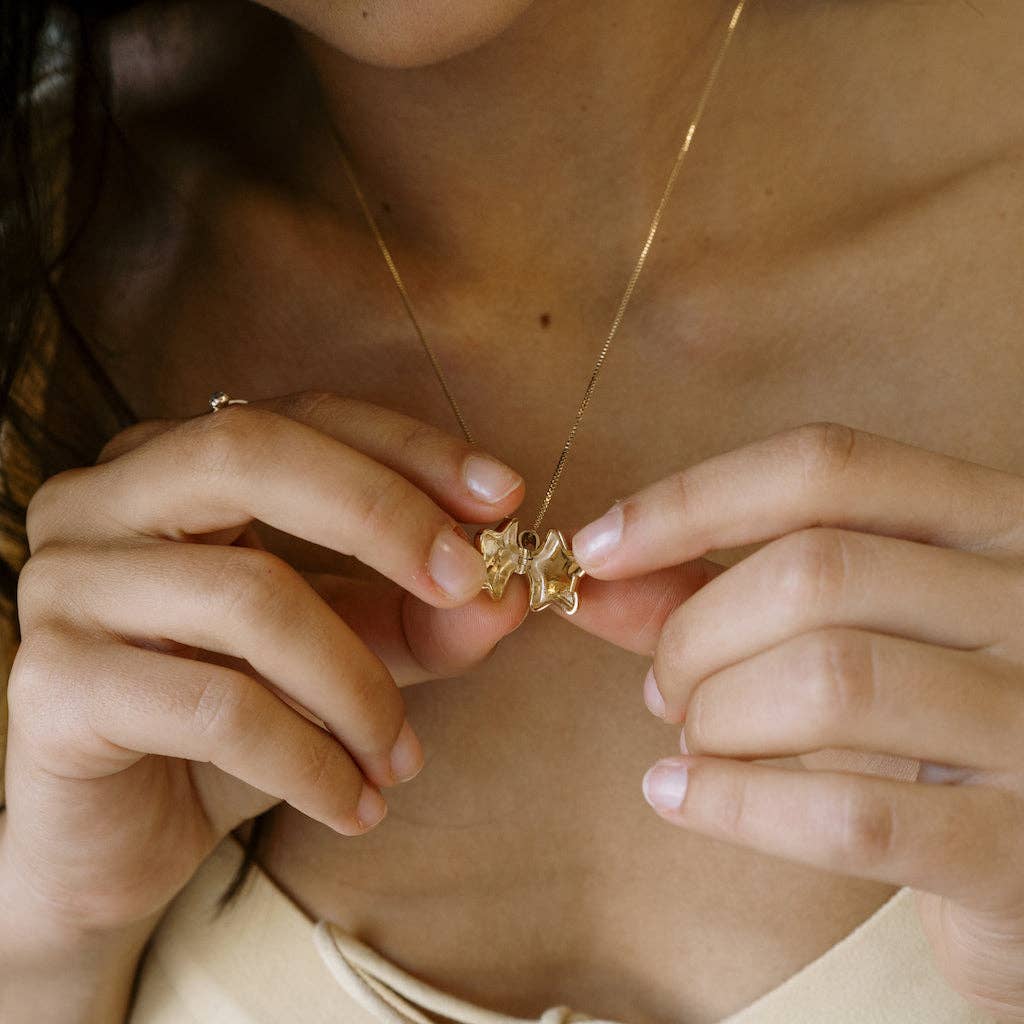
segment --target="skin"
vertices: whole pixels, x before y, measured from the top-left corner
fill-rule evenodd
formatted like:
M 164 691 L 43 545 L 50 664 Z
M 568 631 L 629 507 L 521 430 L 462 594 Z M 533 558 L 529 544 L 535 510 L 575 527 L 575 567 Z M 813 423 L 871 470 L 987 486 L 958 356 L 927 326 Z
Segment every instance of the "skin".
M 614 584 L 585 613 L 580 625 L 602 633 L 601 601 L 620 600 L 649 574 L 679 566 L 688 570 L 656 577 L 666 589 L 675 575 L 675 596 L 636 633 L 636 647 L 655 656 L 643 688 L 647 707 L 665 722 L 682 723 L 681 757 L 660 759 L 644 777 L 644 796 L 665 821 L 703 834 L 833 871 L 914 887 L 925 931 L 947 979 L 986 1009 L 1019 1020 L 1024 1006 L 1024 886 L 1018 868 L 1024 849 L 1024 764 L 1020 741 L 1024 723 L 1024 655 L 1015 618 L 1024 581 L 1024 532 L 1012 513 L 1024 497 L 1024 478 L 838 425 L 822 422 L 791 430 L 683 470 L 622 501 L 574 537 L 574 551 L 591 575 Z M 862 778 L 834 771 L 791 772 L 749 762 L 829 748 L 892 751 L 925 761 L 917 783 Z M 695 588 L 689 562 L 718 547 L 763 542 L 759 552 Z
M 4 1012 L 73 952 L 77 970 L 47 989 L 49 1020 L 115 1020 L 143 938 L 217 836 L 278 800 L 265 869 L 310 915 L 331 917 L 431 983 L 522 1017 L 563 1002 L 608 1019 L 715 1021 L 749 1003 L 838 941 L 904 883 L 929 891 L 920 906 L 939 966 L 953 986 L 1006 1021 L 1024 1019 L 1019 977 L 1021 898 L 1004 868 L 1020 851 L 1019 670 L 1012 634 L 1020 558 L 1014 535 L 1024 462 L 1018 446 L 1020 157 L 1019 6 L 794 4 L 757 4 L 748 14 L 548 521 L 571 532 L 627 493 L 619 560 L 592 566 L 578 617 L 523 616 L 521 586 L 503 602 L 444 600 L 423 572 L 437 531 L 511 512 L 524 492 L 483 507 L 467 493 L 459 442 L 297 72 L 308 65 L 349 142 L 423 322 L 484 445 L 525 478 L 531 512 L 616 302 L 704 74 L 721 8 L 710 4 L 447 4 L 424 22 L 399 5 L 281 5 L 300 28 L 288 50 L 280 26 L 246 4 L 209 15 L 202 46 L 181 51 L 193 92 L 166 93 L 183 67 L 125 65 L 127 127 L 188 201 L 138 217 L 128 239 L 116 192 L 63 279 L 68 301 L 89 333 L 107 339 L 106 366 L 146 423 L 111 442 L 100 465 L 52 480 L 34 501 L 22 612 L 26 641 L 12 677 L 8 809 L 0 845 L 5 911 L 33 941 L 4 952 Z M 173 653 L 181 680 L 231 680 L 274 710 L 281 750 L 312 755 L 311 728 L 283 698 L 334 724 L 332 785 L 309 785 L 310 767 L 281 764 L 259 779 L 244 759 L 246 723 L 215 715 L 225 741 L 203 746 L 208 705 L 161 706 L 161 666 Z M 885 783 L 801 770 L 799 754 L 833 744 L 903 753 L 968 772 L 950 785 Z M 354 806 L 408 719 L 427 757 L 414 781 L 386 788 L 388 817 L 355 837 Z M 691 781 L 680 809 L 653 814 L 640 793 L 645 768 L 677 747 L 683 716 Z M 262 402 L 190 421 L 213 385 Z M 644 709 L 642 681 L 652 659 L 672 725 Z M 866 647 L 882 653 L 877 706 L 864 699 Z M 832 685 L 853 709 L 839 719 L 821 711 Z M 391 504 L 365 503 L 384 472 Z M 175 577 L 191 584 L 171 602 L 164 589 Z
M 281 14 L 328 47 L 358 61 L 384 68 L 414 68 L 441 62 L 470 50 L 502 34 L 532 5 L 533 0 L 487 0 L 474 4 L 452 4 L 433 0 L 413 5 L 394 0 L 374 0 L 368 3 L 318 3 L 312 0 L 274 0 L 264 5 Z

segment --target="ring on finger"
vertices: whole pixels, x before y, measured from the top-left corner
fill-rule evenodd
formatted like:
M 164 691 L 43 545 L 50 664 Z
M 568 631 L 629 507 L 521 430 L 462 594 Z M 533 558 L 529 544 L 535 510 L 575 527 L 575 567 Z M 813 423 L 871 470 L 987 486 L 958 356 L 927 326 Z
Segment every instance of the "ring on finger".
M 226 393 L 222 391 L 217 391 L 212 393 L 208 401 L 211 411 L 215 413 L 225 406 L 236 404 L 248 404 L 247 399 L 232 398 Z

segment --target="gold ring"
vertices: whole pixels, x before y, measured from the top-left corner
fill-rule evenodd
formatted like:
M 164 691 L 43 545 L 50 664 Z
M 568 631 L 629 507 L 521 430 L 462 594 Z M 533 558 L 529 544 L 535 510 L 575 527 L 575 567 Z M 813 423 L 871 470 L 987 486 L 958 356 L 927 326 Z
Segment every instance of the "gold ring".
M 226 406 L 236 404 L 248 404 L 246 399 L 230 398 L 224 391 L 217 391 L 212 394 L 209 399 L 209 405 L 212 412 L 216 412 Z

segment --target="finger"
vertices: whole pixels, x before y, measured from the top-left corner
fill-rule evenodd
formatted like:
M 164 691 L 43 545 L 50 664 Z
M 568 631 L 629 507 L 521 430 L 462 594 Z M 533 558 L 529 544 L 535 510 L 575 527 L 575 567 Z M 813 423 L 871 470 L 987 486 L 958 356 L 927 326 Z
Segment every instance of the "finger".
M 33 553 L 49 542 L 147 536 L 185 540 L 260 520 L 278 529 L 359 559 L 427 602 L 447 608 L 475 597 L 484 580 L 482 558 L 449 515 L 403 476 L 317 430 L 268 410 L 239 406 L 188 421 L 105 465 L 66 471 L 44 484 L 30 506 L 28 528 Z
M 1020 830 L 1007 828 L 1004 823 L 1021 818 L 1021 796 L 989 785 L 932 786 L 834 772 L 810 772 L 744 763 L 725 759 L 684 756 L 659 760 L 644 777 L 644 795 L 665 821 L 700 833 L 824 870 L 932 891 L 978 909 L 995 909 L 1019 871 L 1021 851 Z
M 324 723 L 377 785 L 393 785 L 416 774 L 422 765 L 422 749 L 405 719 L 404 702 L 386 667 L 292 567 L 271 553 L 247 548 L 151 543 L 117 550 L 77 548 L 68 553 L 52 546 L 27 561 L 28 579 L 22 590 L 28 628 L 42 623 L 93 624 L 94 628 L 133 641 L 163 639 L 247 661 L 259 674 Z
M 704 559 L 698 559 L 627 580 L 607 581 L 584 577 L 579 587 L 580 601 L 577 610 L 571 617 L 556 609 L 571 624 L 627 650 L 653 656 L 663 627 L 675 610 L 714 577 L 725 571 L 723 566 Z
M 521 476 L 509 466 L 461 438 L 411 417 L 367 402 L 330 393 L 313 391 L 249 403 L 254 407 L 266 408 L 321 431 L 403 476 L 462 522 L 487 523 L 500 519 L 519 506 L 524 496 L 525 484 Z
M 684 469 L 616 504 L 605 516 L 583 528 L 573 539 L 573 553 L 588 574 L 608 579 L 631 576 L 698 557 L 711 550 L 741 547 L 816 525 L 896 536 L 950 547 L 989 552 L 1020 552 L 1024 546 L 1024 481 L 1014 475 L 837 424 L 817 423 L 789 430 Z
M 797 634 L 830 626 L 846 626 L 899 635 L 929 643 L 967 649 L 994 646 L 1017 637 L 1024 592 L 1017 568 L 976 553 L 939 548 L 916 542 L 829 528 L 810 528 L 774 540 L 718 576 L 677 609 L 665 625 L 655 658 L 654 675 L 670 721 L 679 721 L 699 680 Z
M 522 503 L 525 482 L 517 472 L 487 453 L 439 428 L 386 408 L 328 392 L 306 391 L 279 397 L 250 401 L 247 406 L 272 411 L 322 432 L 401 474 L 462 521 L 483 523 L 499 519 Z M 160 419 L 133 424 L 107 442 L 96 462 L 108 462 L 179 425 L 181 420 Z
M 998 771 L 1020 771 L 1024 766 L 1024 684 L 1019 666 L 994 656 L 945 648 L 856 629 L 833 628 L 805 633 L 713 674 L 698 685 L 687 708 L 684 743 L 690 753 L 732 757 L 781 757 L 827 748 L 893 752 L 920 760 Z
M 511 580 L 501 601 L 495 602 L 483 592 L 468 604 L 453 609 L 436 609 L 386 581 L 368 581 L 347 579 L 330 574 L 306 574 L 312 585 L 369 649 L 383 661 L 399 687 L 430 680 L 462 675 L 489 655 L 497 643 L 521 624 L 529 611 L 527 587 L 521 579 Z
M 209 763 L 346 835 L 360 834 L 381 819 L 386 808 L 378 790 L 369 784 L 338 741 L 293 710 L 258 682 L 230 668 L 112 642 L 74 637 L 62 630 L 35 630 L 19 650 L 11 681 L 12 718 L 35 762 L 52 773 L 80 779 L 105 777 L 127 769 L 148 753 Z M 74 666 L 74 682 L 55 677 L 52 666 L 60 661 Z

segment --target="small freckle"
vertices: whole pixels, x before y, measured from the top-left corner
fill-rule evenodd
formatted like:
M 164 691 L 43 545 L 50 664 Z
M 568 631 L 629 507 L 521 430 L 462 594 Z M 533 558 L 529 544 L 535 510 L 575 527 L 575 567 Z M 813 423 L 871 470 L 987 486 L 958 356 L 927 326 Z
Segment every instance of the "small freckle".
M 390 204 L 386 201 L 382 201 L 381 208 L 384 213 L 390 214 L 392 209 Z
M 774 188 L 770 185 L 764 187 L 764 195 L 767 197 L 773 197 L 775 193 Z
M 539 320 L 540 326 L 545 329 L 549 327 L 551 322 L 551 318 L 549 313 L 545 312 L 540 315 Z
M 363 18 L 367 18 L 368 16 L 368 11 L 363 9 L 361 13 Z

